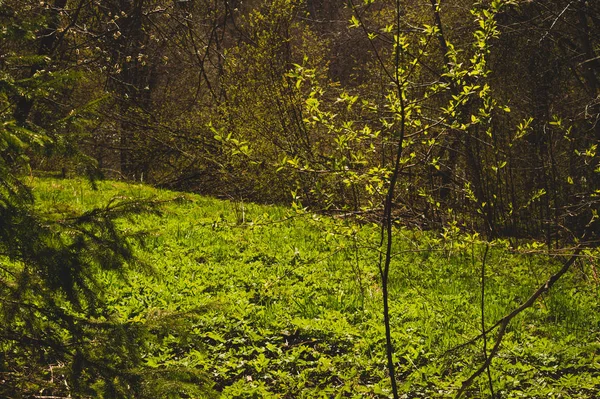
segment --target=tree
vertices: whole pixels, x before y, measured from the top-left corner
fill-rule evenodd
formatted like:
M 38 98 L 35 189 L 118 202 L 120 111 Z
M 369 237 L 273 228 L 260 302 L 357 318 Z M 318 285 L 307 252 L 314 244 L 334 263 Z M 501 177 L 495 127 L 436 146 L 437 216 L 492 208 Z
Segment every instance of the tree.
M 395 8 L 372 2 L 353 6 L 352 27 L 362 30 L 371 44 L 370 52 L 387 84 L 379 102 L 362 92 L 356 96 L 340 95 L 337 101 L 357 108 L 359 99 L 371 113 L 365 129 L 355 120 L 339 120 L 340 113 L 331 112 L 322 91 L 312 86 L 306 101 L 306 122 L 313 129 L 323 128 L 351 151 L 338 153 L 324 146 L 316 157 L 335 154 L 333 162 L 325 168 L 306 157 L 287 160 L 293 168 L 314 175 L 315 180 L 325 181 L 325 176 L 343 177 L 343 184 L 370 187 L 374 206 L 362 205 L 360 214 L 380 214 L 376 221 L 381 227 L 379 268 L 382 288 L 384 323 L 386 327 L 386 354 L 393 395 L 397 397 L 393 342 L 391 338 L 387 287 L 393 251 L 394 223 L 408 225 L 404 209 L 417 209 L 424 214 L 426 223 L 433 221 L 446 228 L 456 228 L 460 225 L 485 233 L 489 240 L 511 233 L 533 221 L 553 229 L 553 238 L 570 254 L 560 270 L 518 307 L 489 328 L 482 317 L 482 333 L 473 343 L 483 338 L 485 361 L 461 387 L 458 396 L 480 375 L 487 370 L 491 394 L 495 395 L 489 369 L 511 320 L 530 306 L 570 269 L 579 254 L 581 240 L 591 240 L 584 245 L 598 245 L 594 238 L 597 213 L 589 208 L 579 207 L 580 222 L 577 229 L 564 229 L 561 220 L 567 216 L 557 203 L 557 194 L 538 204 L 547 190 L 529 191 L 530 187 L 511 187 L 510 179 L 519 178 L 508 171 L 526 160 L 521 148 L 527 146 L 530 130 L 548 131 L 547 126 L 535 124 L 537 120 L 549 121 L 550 125 L 560 127 L 563 123 L 560 118 L 523 113 L 524 108 L 518 108 L 518 120 L 509 117 L 514 111 L 507 105 L 513 97 L 499 87 L 502 76 L 494 76 L 495 48 L 502 36 L 501 21 L 520 7 L 509 0 L 488 3 L 472 3 L 469 12 L 475 18 L 468 30 L 473 36 L 459 36 L 450 41 L 439 2 L 431 2 L 430 22 L 415 18 L 417 6 L 396 1 Z M 557 152 L 526 177 L 552 176 L 557 189 L 567 187 L 560 179 L 562 160 L 570 158 L 563 142 L 555 139 L 550 145 L 535 147 L 545 154 Z M 321 197 L 330 205 L 341 198 L 328 185 L 315 183 L 313 191 L 323 190 Z M 308 70 L 295 68 L 299 87 L 310 82 Z M 586 205 L 597 204 L 597 192 L 592 189 L 581 195 Z M 487 335 L 499 328 L 492 350 L 487 350 Z M 482 298 L 484 298 L 485 273 L 481 272 Z M 594 161 L 585 165 L 586 174 L 592 172 Z M 527 212 L 539 204 L 542 214 Z M 410 191 L 417 191 L 420 198 L 409 198 Z M 595 158 L 595 150 L 588 148 L 588 157 Z M 355 162 L 356 158 L 365 160 L 363 165 Z M 369 147 L 371 154 L 361 157 Z
M 103 273 L 125 274 L 127 266 L 137 262 L 131 244 L 142 236 L 121 232 L 117 225 L 117 220 L 143 213 L 158 212 L 156 205 L 149 201 L 135 200 L 113 201 L 103 207 L 80 214 L 70 212 L 44 213 L 35 207 L 34 195 L 25 182 L 31 169 L 31 157 L 42 159 L 50 149 L 68 149 L 70 142 L 57 134 L 75 119 L 81 122 L 88 114 L 64 109 L 62 104 L 52 108 L 52 99 L 60 98 L 74 81 L 68 68 L 63 68 L 57 50 L 60 40 L 57 14 L 67 4 L 56 0 L 52 5 L 60 8 L 40 8 L 39 3 L 1 3 L 0 8 L 4 28 L 0 33 L 2 51 L 0 75 L 0 321 L 0 371 L 3 376 L 0 395 L 4 397 L 31 397 L 36 395 L 56 397 L 173 397 L 180 394 L 207 394 L 209 383 L 202 372 L 184 369 L 156 371 L 143 365 L 142 354 L 152 335 L 146 325 L 121 321 L 104 302 L 105 288 L 98 277 Z

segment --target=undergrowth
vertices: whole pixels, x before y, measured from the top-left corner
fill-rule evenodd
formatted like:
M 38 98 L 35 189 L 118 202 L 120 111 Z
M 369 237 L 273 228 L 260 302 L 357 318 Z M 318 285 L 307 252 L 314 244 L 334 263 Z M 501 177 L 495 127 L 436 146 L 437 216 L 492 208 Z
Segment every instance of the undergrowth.
M 38 207 L 57 218 L 101 205 L 114 197 L 149 198 L 163 202 L 161 215 L 144 215 L 121 221 L 120 229 L 145 232 L 143 244 L 136 244 L 136 254 L 150 269 L 131 269 L 123 279 L 107 272 L 102 278 L 109 288 L 106 300 L 110 309 L 120 320 L 147 328 L 149 335 L 143 356 L 147 371 L 182 368 L 203 371 L 213 379 L 213 390 L 225 398 L 387 398 L 390 384 L 386 378 L 383 326 L 380 309 L 381 295 L 377 267 L 378 228 L 277 207 L 231 202 L 113 182 L 99 182 L 95 192 L 85 180 L 34 179 L 33 184 Z M 398 229 L 390 275 L 391 319 L 400 392 L 403 398 L 450 398 L 484 359 L 480 341 L 463 345 L 481 332 L 480 279 L 482 261 L 486 264 L 485 316 L 488 327 L 521 303 L 560 266 L 559 261 L 533 245 L 534 251 L 517 251 L 505 242 L 486 243 L 475 236 Z M 592 398 L 600 396 L 600 309 L 594 256 L 583 257 L 549 294 L 513 321 L 490 371 L 495 390 L 500 398 Z M 465 393 L 472 398 L 490 397 L 487 379 L 481 378 Z

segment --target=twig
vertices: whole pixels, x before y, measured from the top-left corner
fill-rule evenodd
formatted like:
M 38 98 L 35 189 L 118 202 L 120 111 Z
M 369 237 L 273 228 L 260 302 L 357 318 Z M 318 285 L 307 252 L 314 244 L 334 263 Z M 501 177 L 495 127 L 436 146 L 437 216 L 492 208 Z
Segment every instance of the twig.
M 553 22 L 549 28 L 542 37 L 539 41 L 540 44 L 548 35 L 558 21 L 571 5 L 573 2 L 574 1 L 570 1 L 567 5 L 562 11 L 556 18 Z
M 523 303 L 509 314 L 500 319 L 496 324 L 482 334 L 488 333 L 498 326 L 500 327 L 498 333 L 495 344 L 493 348 L 483 364 L 466 380 L 462 384 L 460 389 L 455 398 L 458 399 L 480 374 L 488 368 L 499 349 L 507 328 L 512 319 L 528 308 L 531 307 L 540 296 L 550 290 L 555 283 L 565 274 L 577 259 L 582 247 L 579 245 L 569 259 L 565 262 L 560 270 L 552 276 L 542 285 Z
M 485 251 L 482 259 L 481 268 L 481 329 L 483 337 L 483 351 L 484 357 L 487 357 L 487 336 L 485 330 L 485 272 L 487 256 L 489 251 L 489 244 L 486 244 Z M 491 374 L 489 364 L 486 369 L 487 369 L 487 373 L 491 396 L 493 399 L 495 396 Z M 472 253 L 473 261 L 474 263 L 474 254 L 475 248 L 473 243 Z

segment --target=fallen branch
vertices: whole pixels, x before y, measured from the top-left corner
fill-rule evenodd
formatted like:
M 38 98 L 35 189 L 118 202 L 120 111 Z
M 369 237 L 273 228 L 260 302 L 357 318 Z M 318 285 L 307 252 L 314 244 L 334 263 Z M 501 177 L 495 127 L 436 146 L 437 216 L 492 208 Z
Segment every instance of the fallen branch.
M 550 290 L 555 283 L 564 275 L 575 262 L 582 248 L 578 246 L 569 259 L 565 262 L 560 270 L 552 276 L 542 285 L 522 304 L 510 313 L 502 318 L 485 332 L 475 339 L 476 340 L 499 326 L 499 329 L 495 345 L 483 364 L 467 379 L 462 384 L 455 398 L 459 399 L 466 389 L 473 383 L 476 378 L 488 368 L 499 349 L 507 328 L 512 319 L 528 308 L 531 307 L 540 296 Z

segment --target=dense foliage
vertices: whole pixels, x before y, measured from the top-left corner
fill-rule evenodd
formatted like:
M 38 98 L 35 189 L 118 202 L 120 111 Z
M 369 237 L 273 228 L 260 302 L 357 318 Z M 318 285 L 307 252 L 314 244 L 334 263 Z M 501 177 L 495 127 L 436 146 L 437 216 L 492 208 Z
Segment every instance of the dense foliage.
M 463 225 L 496 236 L 543 236 L 548 244 L 581 235 L 598 204 L 598 111 L 600 24 L 600 5 L 589 1 L 525 1 L 511 0 L 439 2 L 332 1 L 180 1 L 164 0 L 96 1 L 54 0 L 45 2 L 5 0 L 0 6 L 2 56 L 0 60 L 3 122 L 37 127 L 70 144 L 70 151 L 82 154 L 68 166 L 62 157 L 37 159 L 38 167 L 82 172 L 95 164 L 101 174 L 139 180 L 168 187 L 261 202 L 289 202 L 291 193 L 305 205 L 332 211 L 366 212 L 381 205 L 381 190 L 391 170 L 400 123 L 406 128 L 400 183 L 394 200 L 402 220 L 426 227 L 439 226 L 458 216 Z M 403 98 L 406 114 L 401 122 L 399 102 Z

